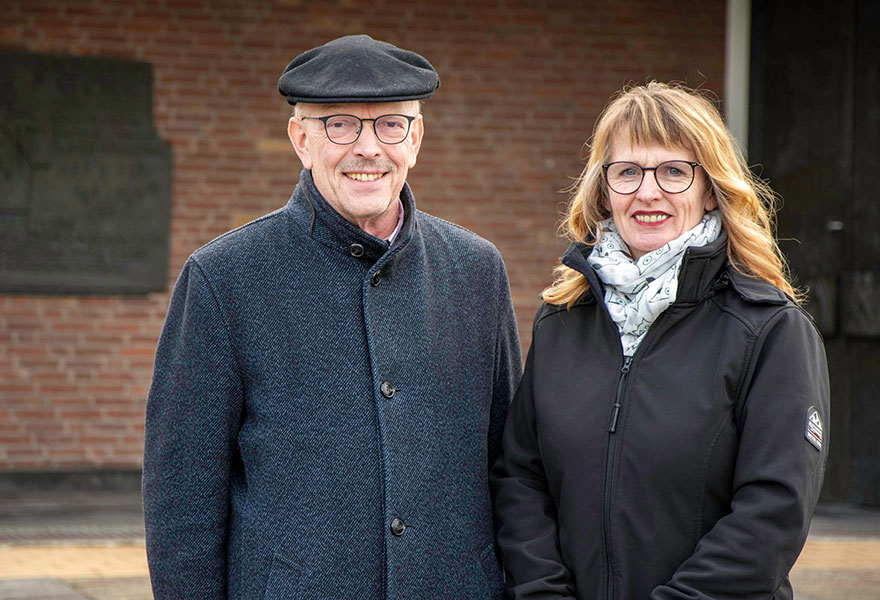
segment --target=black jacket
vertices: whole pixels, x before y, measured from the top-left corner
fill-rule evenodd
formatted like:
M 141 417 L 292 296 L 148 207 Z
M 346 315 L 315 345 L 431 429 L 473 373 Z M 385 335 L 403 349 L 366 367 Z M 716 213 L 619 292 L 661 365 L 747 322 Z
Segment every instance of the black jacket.
M 545 304 L 536 315 L 526 369 L 505 426 L 501 453 L 491 473 L 498 536 L 510 595 L 515 598 L 652 600 L 691 599 L 791 599 L 789 572 L 803 546 L 821 485 L 828 448 L 829 388 L 823 343 L 810 318 L 777 288 L 734 271 L 726 259 L 726 234 L 714 243 L 686 251 L 676 300 L 654 323 L 631 360 L 624 360 L 617 328 L 606 311 L 601 284 L 586 261 L 590 247 L 573 243 L 562 262 L 586 275 L 592 291 L 570 309 Z

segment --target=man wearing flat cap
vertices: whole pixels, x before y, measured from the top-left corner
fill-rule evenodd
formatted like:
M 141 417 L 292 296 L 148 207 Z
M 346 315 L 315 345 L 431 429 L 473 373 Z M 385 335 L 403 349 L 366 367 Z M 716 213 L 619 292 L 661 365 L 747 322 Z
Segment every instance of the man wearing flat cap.
M 176 284 L 158 349 L 147 409 L 143 484 L 149 564 L 155 599 L 317 600 L 338 599 L 500 599 L 503 587 L 494 549 L 487 475 L 498 448 L 504 417 L 522 366 L 506 271 L 496 248 L 467 230 L 419 211 L 405 177 L 415 163 L 426 130 L 418 101 L 431 96 L 440 83 L 436 71 L 422 56 L 364 36 L 349 36 L 306 52 L 287 65 L 278 89 L 295 108 L 287 132 L 304 168 L 287 206 L 212 241 L 190 256 Z

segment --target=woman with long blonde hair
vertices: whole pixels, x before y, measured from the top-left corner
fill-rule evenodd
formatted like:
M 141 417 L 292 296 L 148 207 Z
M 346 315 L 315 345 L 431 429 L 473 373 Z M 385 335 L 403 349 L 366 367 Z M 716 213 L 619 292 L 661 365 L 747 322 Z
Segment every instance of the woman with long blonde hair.
M 587 163 L 575 188 L 563 228 L 572 241 L 536 316 L 526 370 L 506 422 L 501 453 L 491 472 L 498 537 L 509 595 L 514 598 L 641 599 L 792 599 L 788 574 L 803 545 L 822 482 L 828 442 L 829 390 L 823 343 L 809 316 L 800 308 L 801 295 L 791 284 L 773 234 L 773 192 L 751 174 L 713 103 L 698 91 L 654 82 L 616 94 L 597 121 Z

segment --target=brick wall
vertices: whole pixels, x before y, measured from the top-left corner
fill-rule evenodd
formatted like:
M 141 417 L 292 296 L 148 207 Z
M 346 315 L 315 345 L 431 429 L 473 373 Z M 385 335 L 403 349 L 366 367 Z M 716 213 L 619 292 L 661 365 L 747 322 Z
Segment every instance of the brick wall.
M 725 1 L 721 0 L 553 1 L 518 0 L 437 2 L 433 0 L 355 2 L 151 0 L 88 0 L 48 1 L 6 0 L 0 13 L 0 47 L 42 52 L 135 59 L 153 63 L 155 126 L 174 153 L 170 286 L 190 252 L 248 217 L 268 212 L 286 203 L 301 168 L 284 135 L 289 108 L 275 90 L 277 77 L 288 61 L 303 50 L 344 34 L 365 33 L 424 54 L 440 72 L 442 84 L 436 96 L 425 104 L 426 140 L 410 180 L 420 208 L 464 225 L 496 243 L 507 262 L 525 349 L 539 294 L 564 247 L 556 237 L 557 217 L 567 197 L 561 192 L 580 171 L 584 146 L 595 118 L 610 94 L 626 83 L 675 79 L 722 93 Z M 140 466 L 144 402 L 151 376 L 152 358 L 168 298 L 168 292 L 138 297 L 0 295 L 0 470 Z

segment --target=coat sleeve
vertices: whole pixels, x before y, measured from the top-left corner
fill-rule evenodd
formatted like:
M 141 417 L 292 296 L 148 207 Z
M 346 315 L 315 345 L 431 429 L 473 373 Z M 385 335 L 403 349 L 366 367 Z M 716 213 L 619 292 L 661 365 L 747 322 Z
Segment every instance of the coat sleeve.
M 509 407 L 522 372 L 522 359 L 516 319 L 514 313 L 506 270 L 501 262 L 500 267 L 501 278 L 499 294 L 499 311 L 497 323 L 492 401 L 490 410 L 487 445 L 488 455 L 487 465 L 491 468 L 499 452 L 503 429 Z
M 819 335 L 808 318 L 795 307 L 781 310 L 758 334 L 752 360 L 745 370 L 737 414 L 739 443 L 733 480 L 731 511 L 700 539 L 693 554 L 685 560 L 667 583 L 652 590 L 650 600 L 678 600 L 698 598 L 753 600 L 771 598 L 784 581 L 805 544 L 810 522 L 820 491 L 827 457 L 830 408 L 828 373 L 824 348 Z M 820 450 L 806 438 L 807 422 L 814 408 L 821 419 Z
M 504 429 L 499 457 L 494 464 L 490 476 L 490 483 L 493 495 L 497 538 L 502 557 L 508 597 L 518 600 L 532 599 L 551 600 L 574 600 L 575 590 L 573 578 L 563 562 L 559 548 L 557 515 L 554 501 L 550 495 L 538 444 L 533 391 L 535 341 L 528 352 L 524 373 L 512 403 Z
M 224 315 L 210 286 L 198 264 L 191 258 L 185 266 L 174 289 L 156 355 L 154 373 L 146 410 L 143 488 L 147 554 L 155 600 L 190 598 L 205 600 L 226 598 L 226 548 L 230 463 L 235 448 L 242 408 L 242 386 Z

